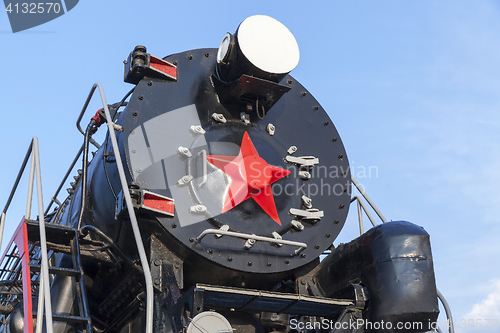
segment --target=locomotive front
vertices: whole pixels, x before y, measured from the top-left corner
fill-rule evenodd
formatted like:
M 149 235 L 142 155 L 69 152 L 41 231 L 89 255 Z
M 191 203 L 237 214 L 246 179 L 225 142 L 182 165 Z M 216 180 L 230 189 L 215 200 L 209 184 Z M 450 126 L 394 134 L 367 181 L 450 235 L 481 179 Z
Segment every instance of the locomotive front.
M 254 16 L 244 21 L 235 34 L 225 36 L 220 48 L 189 51 L 164 58 L 178 72 L 174 80 L 157 80 L 146 77 L 139 81 L 119 122 L 123 124 L 122 155 L 127 161 L 130 181 L 144 197 L 145 190 L 170 199 L 173 210 L 157 217 L 169 242 L 177 242 L 182 255 L 196 261 L 196 266 L 213 264 L 214 276 L 200 277 L 196 267 L 191 280 L 238 286 L 242 283 L 258 287 L 262 281 L 276 282 L 275 274 L 283 274 L 311 262 L 330 246 L 344 224 L 350 201 L 350 179 L 349 166 L 344 147 L 332 121 L 311 94 L 298 82 L 287 74 L 298 62 L 298 46 L 292 34 L 278 22 L 266 16 Z M 137 47 L 130 57 L 132 64 L 144 53 Z M 242 280 L 233 282 L 227 278 L 235 269 Z M 135 69 L 130 68 L 130 77 Z

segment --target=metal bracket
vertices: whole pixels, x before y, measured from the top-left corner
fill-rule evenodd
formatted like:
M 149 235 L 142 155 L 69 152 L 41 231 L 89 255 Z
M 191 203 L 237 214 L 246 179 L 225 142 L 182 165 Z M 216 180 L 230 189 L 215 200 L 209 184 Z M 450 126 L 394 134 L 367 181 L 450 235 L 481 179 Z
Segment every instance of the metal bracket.
M 190 132 L 196 135 L 203 135 L 207 132 L 201 127 L 203 126 L 197 125 L 191 125 L 190 130 Z
M 301 198 L 302 203 L 307 209 L 311 209 L 312 207 L 312 199 L 311 199 L 308 197 L 304 195 Z
M 269 123 L 266 128 L 266 130 L 270 136 L 273 136 L 275 133 L 275 126 L 273 124 Z
M 250 125 L 251 124 L 250 119 L 250 115 L 244 112 L 241 112 L 240 114 L 240 118 L 246 125 Z
M 311 178 L 311 175 L 309 171 L 304 170 L 300 170 L 298 173 L 299 177 L 305 180 L 307 180 Z
M 119 132 L 123 132 L 124 128 L 123 130 L 123 126 L 115 124 L 114 122 L 111 122 L 111 124 L 114 130 L 118 131 Z
M 272 234 L 275 239 L 281 240 L 282 238 L 282 237 L 278 232 L 274 231 L 273 230 Z M 278 247 L 280 247 L 284 244 L 280 243 L 276 243 L 274 244 Z
M 154 288 L 161 292 L 166 288 L 168 288 L 175 303 L 180 296 L 180 292 L 179 289 L 183 289 L 183 263 L 181 259 L 167 248 L 162 242 L 153 235 L 151 238 L 151 272 L 154 283 Z
M 319 159 L 313 156 L 307 156 L 297 157 L 288 155 L 285 157 L 285 161 L 292 164 L 298 165 L 301 167 L 314 167 L 314 165 L 319 164 Z
M 364 287 L 358 284 L 353 284 L 355 299 L 355 308 L 360 310 L 364 310 L 367 301 L 369 300 L 369 296 L 367 288 Z
M 207 172 L 207 153 L 205 149 L 202 149 L 198 154 L 202 159 L 202 164 L 203 178 L 201 183 L 199 183 L 199 188 L 200 188 L 205 185 L 208 179 Z
M 292 220 L 291 223 L 291 225 L 295 230 L 300 231 L 304 230 L 305 227 L 304 226 L 301 222 L 296 220 Z
M 290 208 L 289 213 L 298 217 L 302 219 L 301 220 L 314 223 L 318 221 L 323 217 L 324 217 L 324 212 L 317 209 L 311 209 L 303 210 L 292 208 Z
M 188 148 L 181 146 L 177 149 L 177 150 L 180 155 L 185 158 L 191 158 L 192 156 L 192 154 Z
M 194 176 L 189 175 L 185 175 L 180 179 L 178 180 L 177 185 L 180 186 L 184 186 L 188 184 L 192 181 L 193 177 Z
M 190 207 L 190 213 L 197 214 L 202 214 L 206 212 L 207 211 L 207 207 L 203 205 L 199 204 L 200 205 L 195 205 Z
M 213 115 L 212 113 L 212 118 L 217 122 L 222 123 L 226 123 L 227 121 L 223 114 L 214 113 Z
M 291 155 L 292 154 L 293 154 L 297 151 L 297 147 L 295 146 L 291 146 L 287 151 L 287 153 Z
M 219 230 L 226 231 L 230 230 L 229 229 L 229 225 L 226 224 L 226 225 L 221 226 Z M 222 234 L 215 234 L 215 237 L 219 238 L 223 236 Z

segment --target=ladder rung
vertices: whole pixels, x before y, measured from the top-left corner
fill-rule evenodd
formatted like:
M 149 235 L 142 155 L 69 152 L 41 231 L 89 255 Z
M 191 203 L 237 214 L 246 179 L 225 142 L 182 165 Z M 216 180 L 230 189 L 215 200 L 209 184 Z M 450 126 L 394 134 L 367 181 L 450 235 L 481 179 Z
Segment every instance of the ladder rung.
M 53 314 L 51 318 L 55 321 L 59 321 L 71 323 L 86 323 L 90 321 L 90 317 L 85 317 L 69 315 L 65 314 Z M 35 317 L 37 316 L 37 312 L 33 310 L 33 316 Z M 45 314 L 44 317 L 45 319 Z
M 82 275 L 82 271 L 68 268 L 63 268 L 59 267 L 49 266 L 49 273 L 52 274 L 58 274 L 71 276 L 75 276 Z M 30 267 L 32 271 L 36 272 L 40 272 L 41 266 L 42 265 L 34 264 L 30 264 Z
M 71 227 L 64 225 L 49 223 L 44 223 L 45 227 L 47 242 L 64 245 L 69 245 L 70 240 L 74 238 L 76 234 L 76 230 Z M 29 241 L 33 243 L 39 241 L 39 223 L 35 221 L 25 221 L 28 231 L 28 237 Z

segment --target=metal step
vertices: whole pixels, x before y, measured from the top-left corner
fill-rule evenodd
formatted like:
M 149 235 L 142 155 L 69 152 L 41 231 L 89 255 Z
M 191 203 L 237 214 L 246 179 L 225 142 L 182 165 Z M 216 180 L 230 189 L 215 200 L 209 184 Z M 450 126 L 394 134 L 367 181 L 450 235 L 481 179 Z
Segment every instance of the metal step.
M 49 266 L 48 269 L 50 274 L 58 274 L 68 276 L 78 276 L 82 275 L 82 271 L 74 269 Z M 41 266 L 42 265 L 34 264 L 29 264 L 31 271 L 36 272 L 40 272 Z
M 73 316 L 74 315 L 62 314 L 52 314 L 53 321 L 57 321 L 71 323 L 88 323 L 90 319 L 89 317 Z M 37 312 L 33 310 L 33 316 L 35 317 L 37 316 Z M 44 317 L 45 319 L 45 314 Z
M 71 227 L 64 225 L 49 223 L 45 223 L 45 227 L 46 237 L 47 242 L 57 244 L 68 246 L 70 245 L 70 240 L 74 238 L 76 234 L 76 230 Z M 33 220 L 25 221 L 27 227 L 28 235 L 28 241 L 32 243 L 40 242 L 39 222 Z

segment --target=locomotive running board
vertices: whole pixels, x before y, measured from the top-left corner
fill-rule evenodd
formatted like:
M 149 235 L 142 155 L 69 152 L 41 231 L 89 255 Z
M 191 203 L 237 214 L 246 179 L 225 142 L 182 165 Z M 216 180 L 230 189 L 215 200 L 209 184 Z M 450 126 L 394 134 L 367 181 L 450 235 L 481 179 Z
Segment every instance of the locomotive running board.
M 336 299 L 266 291 L 258 290 L 200 284 L 196 284 L 182 296 L 193 302 L 191 309 L 201 312 L 204 306 L 214 308 L 239 310 L 259 312 L 269 312 L 281 314 L 303 315 L 316 316 L 329 316 L 340 313 L 347 307 L 354 307 L 355 304 L 353 300 L 345 299 Z

